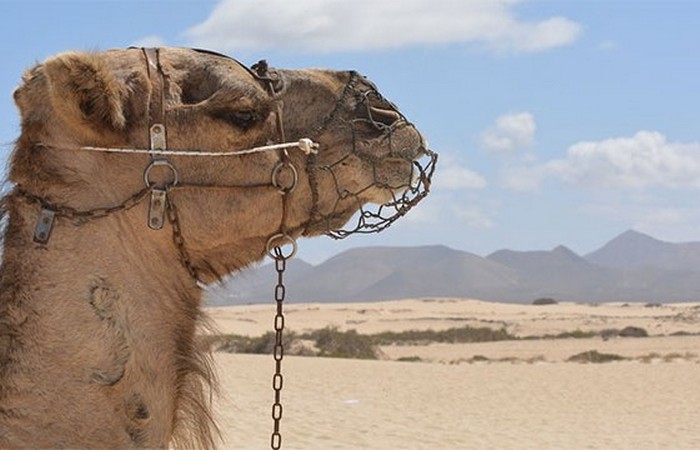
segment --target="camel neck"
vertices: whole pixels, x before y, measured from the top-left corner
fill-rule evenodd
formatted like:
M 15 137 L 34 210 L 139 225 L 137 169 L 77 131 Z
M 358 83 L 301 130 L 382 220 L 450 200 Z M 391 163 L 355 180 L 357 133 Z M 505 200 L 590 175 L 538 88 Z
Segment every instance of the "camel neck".
M 200 319 L 199 292 L 183 271 L 172 246 L 165 241 L 137 235 L 136 217 L 143 217 L 138 211 L 125 212 L 124 217 L 111 217 L 79 226 L 59 223 L 47 245 L 33 243 L 34 209 L 11 202 L 0 281 L 0 440 L 0 447 L 21 447 L 25 441 L 42 447 L 163 448 L 168 446 L 178 421 L 188 419 L 188 409 L 204 409 L 203 388 L 211 377 L 208 366 L 195 347 L 195 332 Z

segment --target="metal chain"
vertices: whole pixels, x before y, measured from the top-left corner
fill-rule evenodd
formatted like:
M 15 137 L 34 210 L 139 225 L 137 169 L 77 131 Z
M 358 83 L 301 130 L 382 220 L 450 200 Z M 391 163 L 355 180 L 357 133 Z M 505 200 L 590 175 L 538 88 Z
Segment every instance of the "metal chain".
M 15 191 L 17 195 L 23 198 L 29 203 L 36 204 L 44 208 L 55 212 L 57 216 L 66 218 L 72 221 L 77 225 L 93 220 L 104 218 L 112 214 L 131 209 L 143 201 L 151 191 L 152 187 L 146 187 L 131 196 L 121 203 L 110 207 L 103 207 L 86 210 L 80 210 L 64 205 L 57 205 L 47 201 L 43 198 L 27 191 L 23 188 L 18 186 Z
M 272 384 L 274 392 L 274 402 L 272 406 L 272 416 L 274 425 L 273 432 L 271 436 L 271 449 L 276 450 L 281 448 L 282 439 L 280 431 L 280 426 L 283 409 L 281 401 L 281 393 L 283 385 L 282 364 L 284 353 L 283 336 L 284 324 L 283 303 L 285 299 L 286 292 L 286 288 L 284 284 L 284 274 L 286 267 L 287 258 L 283 255 L 281 247 L 274 247 L 273 254 L 277 276 L 277 284 L 274 291 L 274 297 L 276 304 L 276 314 L 274 318 L 275 343 L 273 353 L 275 364 L 275 370 Z
M 166 205 L 167 218 L 172 227 L 172 236 L 175 247 L 177 248 L 181 263 L 185 267 L 189 274 L 195 280 L 196 284 L 201 282 L 198 276 L 198 274 L 192 262 L 186 247 L 177 209 L 175 203 L 170 200 L 170 196 L 167 196 Z

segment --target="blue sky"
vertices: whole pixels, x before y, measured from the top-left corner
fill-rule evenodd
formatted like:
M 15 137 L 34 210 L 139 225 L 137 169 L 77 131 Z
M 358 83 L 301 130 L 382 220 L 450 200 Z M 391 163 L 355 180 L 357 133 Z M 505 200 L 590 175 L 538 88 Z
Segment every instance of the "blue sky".
M 301 257 L 315 262 L 354 246 L 442 244 L 483 255 L 502 248 L 523 250 L 549 249 L 561 243 L 582 254 L 593 250 L 630 227 L 668 241 L 700 240 L 700 2 L 672 0 L 562 1 L 328 0 L 118 1 L 82 0 L 66 1 L 0 0 L 0 43 L 4 63 L 0 76 L 0 156 L 5 160 L 18 133 L 18 119 L 11 95 L 25 68 L 60 51 L 105 49 L 139 44 L 207 47 L 236 57 L 249 64 L 266 57 L 275 66 L 293 68 L 316 66 L 357 70 L 371 78 L 421 130 L 441 157 L 433 193 L 412 213 L 378 236 L 354 236 L 340 243 L 323 237 L 301 242 Z

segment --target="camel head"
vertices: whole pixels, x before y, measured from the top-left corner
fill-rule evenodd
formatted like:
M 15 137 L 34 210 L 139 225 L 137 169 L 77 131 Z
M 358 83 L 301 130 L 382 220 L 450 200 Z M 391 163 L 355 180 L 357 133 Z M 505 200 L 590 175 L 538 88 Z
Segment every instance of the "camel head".
M 418 131 L 368 79 L 352 71 L 273 69 L 262 62 L 250 69 L 227 57 L 202 50 L 161 48 L 151 62 L 143 49 L 114 50 L 101 53 L 62 53 L 28 71 L 14 96 L 22 116 L 22 133 L 11 162 L 10 177 L 21 191 L 45 208 L 78 211 L 106 210 L 130 200 L 128 217 L 140 217 L 127 228 L 149 240 L 173 246 L 173 227 L 182 252 L 199 279 L 209 282 L 264 257 L 271 237 L 281 235 L 290 239 L 326 234 L 341 238 L 353 232 L 373 232 L 385 228 L 427 194 L 436 158 Z M 167 192 L 161 213 L 162 229 L 148 227 L 154 208 L 154 198 L 148 187 Z M 153 121 L 163 121 L 166 155 L 135 151 L 153 148 Z M 317 146 L 302 145 L 242 155 L 234 152 L 285 142 L 295 142 L 310 138 Z M 184 156 L 185 153 L 229 154 L 225 156 Z

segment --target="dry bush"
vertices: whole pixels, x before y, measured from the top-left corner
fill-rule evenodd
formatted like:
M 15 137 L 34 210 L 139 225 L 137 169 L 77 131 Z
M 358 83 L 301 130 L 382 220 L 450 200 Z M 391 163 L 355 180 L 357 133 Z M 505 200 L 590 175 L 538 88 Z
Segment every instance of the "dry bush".
M 539 298 L 533 301 L 531 305 L 555 305 L 559 303 L 555 300 L 556 299 L 546 297 L 544 298 Z
M 619 337 L 648 337 L 648 333 L 644 328 L 632 326 L 629 326 L 622 329 L 619 333 Z
M 486 327 L 479 327 L 463 326 L 465 327 L 453 328 L 439 331 L 431 330 L 411 330 L 400 332 L 383 332 L 371 335 L 370 336 L 373 341 L 376 345 L 414 345 L 434 342 L 445 343 L 464 343 L 487 342 L 510 340 L 514 340 L 518 339 L 516 336 L 512 335 L 504 328 L 498 329 L 494 329 Z
M 627 358 L 617 354 L 601 353 L 596 350 L 591 350 L 574 355 L 566 360 L 570 362 L 593 363 L 603 363 L 626 360 Z
M 332 327 L 328 327 L 323 329 L 304 334 L 301 338 L 314 341 L 315 345 L 318 350 L 318 356 L 327 357 L 343 358 L 366 359 L 377 359 L 379 355 L 378 350 L 370 336 L 358 334 L 356 330 L 340 331 L 336 328 Z

